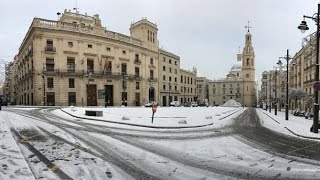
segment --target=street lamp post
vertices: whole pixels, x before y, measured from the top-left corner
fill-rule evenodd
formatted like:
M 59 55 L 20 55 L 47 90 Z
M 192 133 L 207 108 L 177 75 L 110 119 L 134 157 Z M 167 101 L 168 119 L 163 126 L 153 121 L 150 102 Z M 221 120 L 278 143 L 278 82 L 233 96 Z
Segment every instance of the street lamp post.
M 125 84 L 127 83 L 125 75 L 126 75 L 123 71 L 121 75 L 122 79 L 122 95 L 121 93 L 122 100 L 122 104 L 123 106 L 127 106 L 127 102 L 125 101 L 127 101 L 127 97 L 126 96 L 128 95 L 124 96 L 127 86 L 126 88 L 127 85 Z
M 266 103 L 266 110 L 265 108 L 266 112 L 268 109 L 268 105 L 267 98 L 268 100 L 267 91 L 267 86 L 268 88 L 267 84 L 268 82 L 266 80 L 265 84 L 266 88 L 265 86 L 266 96 L 265 95 Z
M 87 107 L 89 104 L 88 105 L 89 93 L 89 83 L 91 76 L 92 78 L 92 73 L 90 72 L 86 75 L 85 75 L 88 79 L 86 87 L 88 88 L 86 89 L 87 95 Z
M 287 50 L 287 55 L 284 57 L 279 57 L 279 60 L 277 64 L 280 66 L 282 66 L 282 63 L 280 59 L 283 58 L 281 59 L 286 59 L 287 64 L 286 65 L 286 100 L 285 109 L 286 107 L 285 112 L 285 120 L 288 120 L 289 118 L 289 112 L 288 97 L 288 93 L 289 89 L 288 91 L 289 83 L 288 79 L 289 75 L 289 60 L 293 58 L 290 58 L 289 54 L 289 50 Z
M 46 95 L 45 82 L 45 78 L 44 74 L 42 74 L 43 84 L 43 105 L 46 106 L 46 101 L 45 103 L 46 99 Z
M 169 107 L 171 102 L 170 100 L 170 97 L 171 93 L 170 95 L 171 91 L 171 82 L 169 80 L 169 98 L 168 96 L 169 102 Z
M 272 104 L 271 106 L 272 102 L 272 97 L 271 92 L 272 92 L 271 88 L 271 84 L 272 78 L 271 80 L 272 76 L 270 72 L 269 77 L 269 85 L 270 83 L 269 87 L 270 85 L 269 92 L 269 111 L 271 114 L 271 110 Z
M 275 83 L 275 87 L 274 85 L 275 89 L 275 103 L 274 101 L 275 107 L 275 115 L 277 115 L 277 72 L 278 74 L 277 70 L 277 66 L 275 69 L 275 78 L 274 76 Z
M 299 28 L 303 34 L 306 30 L 309 30 L 309 28 L 306 23 L 305 18 L 308 18 L 314 20 L 316 23 L 317 28 L 316 33 L 316 62 L 315 66 L 316 70 L 315 77 L 315 82 L 314 87 L 318 86 L 319 87 L 320 86 L 319 77 L 319 21 L 320 9 L 320 5 L 318 2 L 318 6 L 317 13 L 315 13 L 312 17 L 308 16 L 303 16 L 304 19 L 298 27 Z M 319 93 L 319 89 L 314 88 L 314 102 L 315 100 L 314 106 L 314 110 L 313 127 L 313 131 L 314 133 L 318 133 L 319 123 L 319 98 L 318 100 Z

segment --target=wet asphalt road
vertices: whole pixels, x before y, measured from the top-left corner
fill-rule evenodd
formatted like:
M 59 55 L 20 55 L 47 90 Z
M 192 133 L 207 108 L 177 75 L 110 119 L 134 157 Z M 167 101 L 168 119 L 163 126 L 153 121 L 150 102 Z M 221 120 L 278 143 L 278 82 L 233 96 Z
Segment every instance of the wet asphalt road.
M 254 147 L 265 151 L 272 154 L 296 161 L 301 161 L 307 163 L 315 164 L 320 165 L 320 157 L 320 142 L 297 137 L 289 136 L 275 132 L 262 126 L 261 125 L 255 109 L 252 108 L 247 110 L 239 116 L 238 116 L 233 125 L 234 130 L 237 135 L 242 138 L 237 138 L 237 139 Z M 315 161 L 308 161 L 310 160 L 317 160 Z M 240 139 L 243 138 L 243 140 Z
M 233 137 L 242 142 L 252 147 L 289 160 L 290 161 L 296 161 L 316 165 L 320 165 L 320 143 L 316 141 L 298 138 L 278 133 L 263 127 L 261 125 L 255 109 L 251 108 L 246 110 L 240 115 L 234 119 L 234 123 L 230 126 L 219 129 L 196 129 L 185 132 L 175 131 L 177 132 L 171 132 L 171 138 L 164 136 L 163 138 L 159 138 L 135 135 L 131 135 L 105 131 L 109 128 L 103 127 L 98 128 L 88 124 L 78 122 L 76 123 L 86 128 L 84 129 L 64 124 L 67 128 L 75 128 L 78 130 L 99 132 L 101 130 L 106 132 L 101 134 L 107 135 L 134 146 L 170 159 L 188 166 L 202 169 L 232 178 L 251 179 L 271 179 L 268 177 L 252 174 L 248 174 L 238 170 L 229 171 L 218 165 L 209 167 L 196 159 L 186 159 L 183 153 L 179 154 L 168 151 L 162 151 L 151 146 L 137 141 L 139 139 L 150 138 L 156 141 L 163 139 L 177 140 L 200 139 L 224 137 Z M 99 147 L 97 150 L 98 145 L 87 142 L 94 149 L 103 154 L 104 158 L 102 158 L 113 162 L 122 169 L 126 170 L 133 177 L 137 179 L 158 179 L 155 175 L 140 168 L 123 160 L 123 158 L 108 151 L 108 147 L 103 150 Z M 37 110 L 29 112 L 23 112 L 23 114 L 39 118 L 51 124 L 56 124 L 59 128 L 66 129 L 59 123 L 58 119 L 63 119 L 56 117 L 58 121 L 53 121 L 46 118 L 49 114 L 44 114 Z M 192 136 L 188 136 L 181 138 L 180 134 L 185 135 L 192 132 Z M 203 135 L 209 132 L 213 134 Z M 107 156 L 109 152 L 110 156 Z

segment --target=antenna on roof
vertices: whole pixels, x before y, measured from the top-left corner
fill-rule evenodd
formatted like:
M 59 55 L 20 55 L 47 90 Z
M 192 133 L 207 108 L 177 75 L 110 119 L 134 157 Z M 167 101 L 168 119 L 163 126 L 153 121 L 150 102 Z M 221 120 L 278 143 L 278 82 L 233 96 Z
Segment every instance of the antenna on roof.
M 75 0 L 75 8 L 72 9 L 76 11 L 76 13 L 79 13 L 78 9 L 79 11 L 79 8 L 77 6 L 77 0 Z

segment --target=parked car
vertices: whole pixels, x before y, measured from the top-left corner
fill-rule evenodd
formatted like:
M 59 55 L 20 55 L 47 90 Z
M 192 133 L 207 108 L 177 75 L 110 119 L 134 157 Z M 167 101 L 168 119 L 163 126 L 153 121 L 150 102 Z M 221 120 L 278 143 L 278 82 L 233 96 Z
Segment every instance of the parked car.
M 304 117 L 306 113 L 305 111 L 300 111 L 299 109 L 295 109 L 297 110 L 294 110 L 293 115 L 296 116 L 300 116 Z
M 170 101 L 170 106 L 174 107 L 178 107 L 180 105 L 179 101 L 172 101 L 171 103 Z
M 207 107 L 209 106 L 205 103 L 201 103 L 197 106 L 202 107 Z
M 145 104 L 145 107 L 152 107 L 153 102 L 149 102 Z
M 198 103 L 196 102 L 191 102 L 192 107 L 197 107 L 198 105 Z
M 311 118 L 309 119 L 313 118 L 313 113 L 311 113 L 307 112 L 305 115 L 305 119 L 308 119 Z
M 186 102 L 185 104 L 184 102 L 184 107 L 193 107 L 191 102 Z

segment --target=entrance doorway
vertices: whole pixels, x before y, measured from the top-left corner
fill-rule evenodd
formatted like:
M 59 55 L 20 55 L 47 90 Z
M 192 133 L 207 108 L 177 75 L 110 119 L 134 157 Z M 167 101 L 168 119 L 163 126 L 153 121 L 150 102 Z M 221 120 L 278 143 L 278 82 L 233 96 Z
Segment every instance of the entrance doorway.
M 163 105 L 162 103 L 163 106 L 167 106 L 167 97 L 166 96 L 162 96 L 162 101 Z
M 135 106 L 140 106 L 140 93 L 135 93 Z
M 108 100 L 105 102 L 107 102 L 107 106 L 114 106 L 113 97 L 113 85 L 105 85 L 106 93 L 105 91 L 106 95 L 105 93 L 106 97 L 105 97 L 106 99 L 104 100 Z
M 97 89 L 96 85 L 87 85 L 87 106 L 97 106 Z
M 149 102 L 155 101 L 155 88 L 154 87 L 150 87 L 149 90 Z

